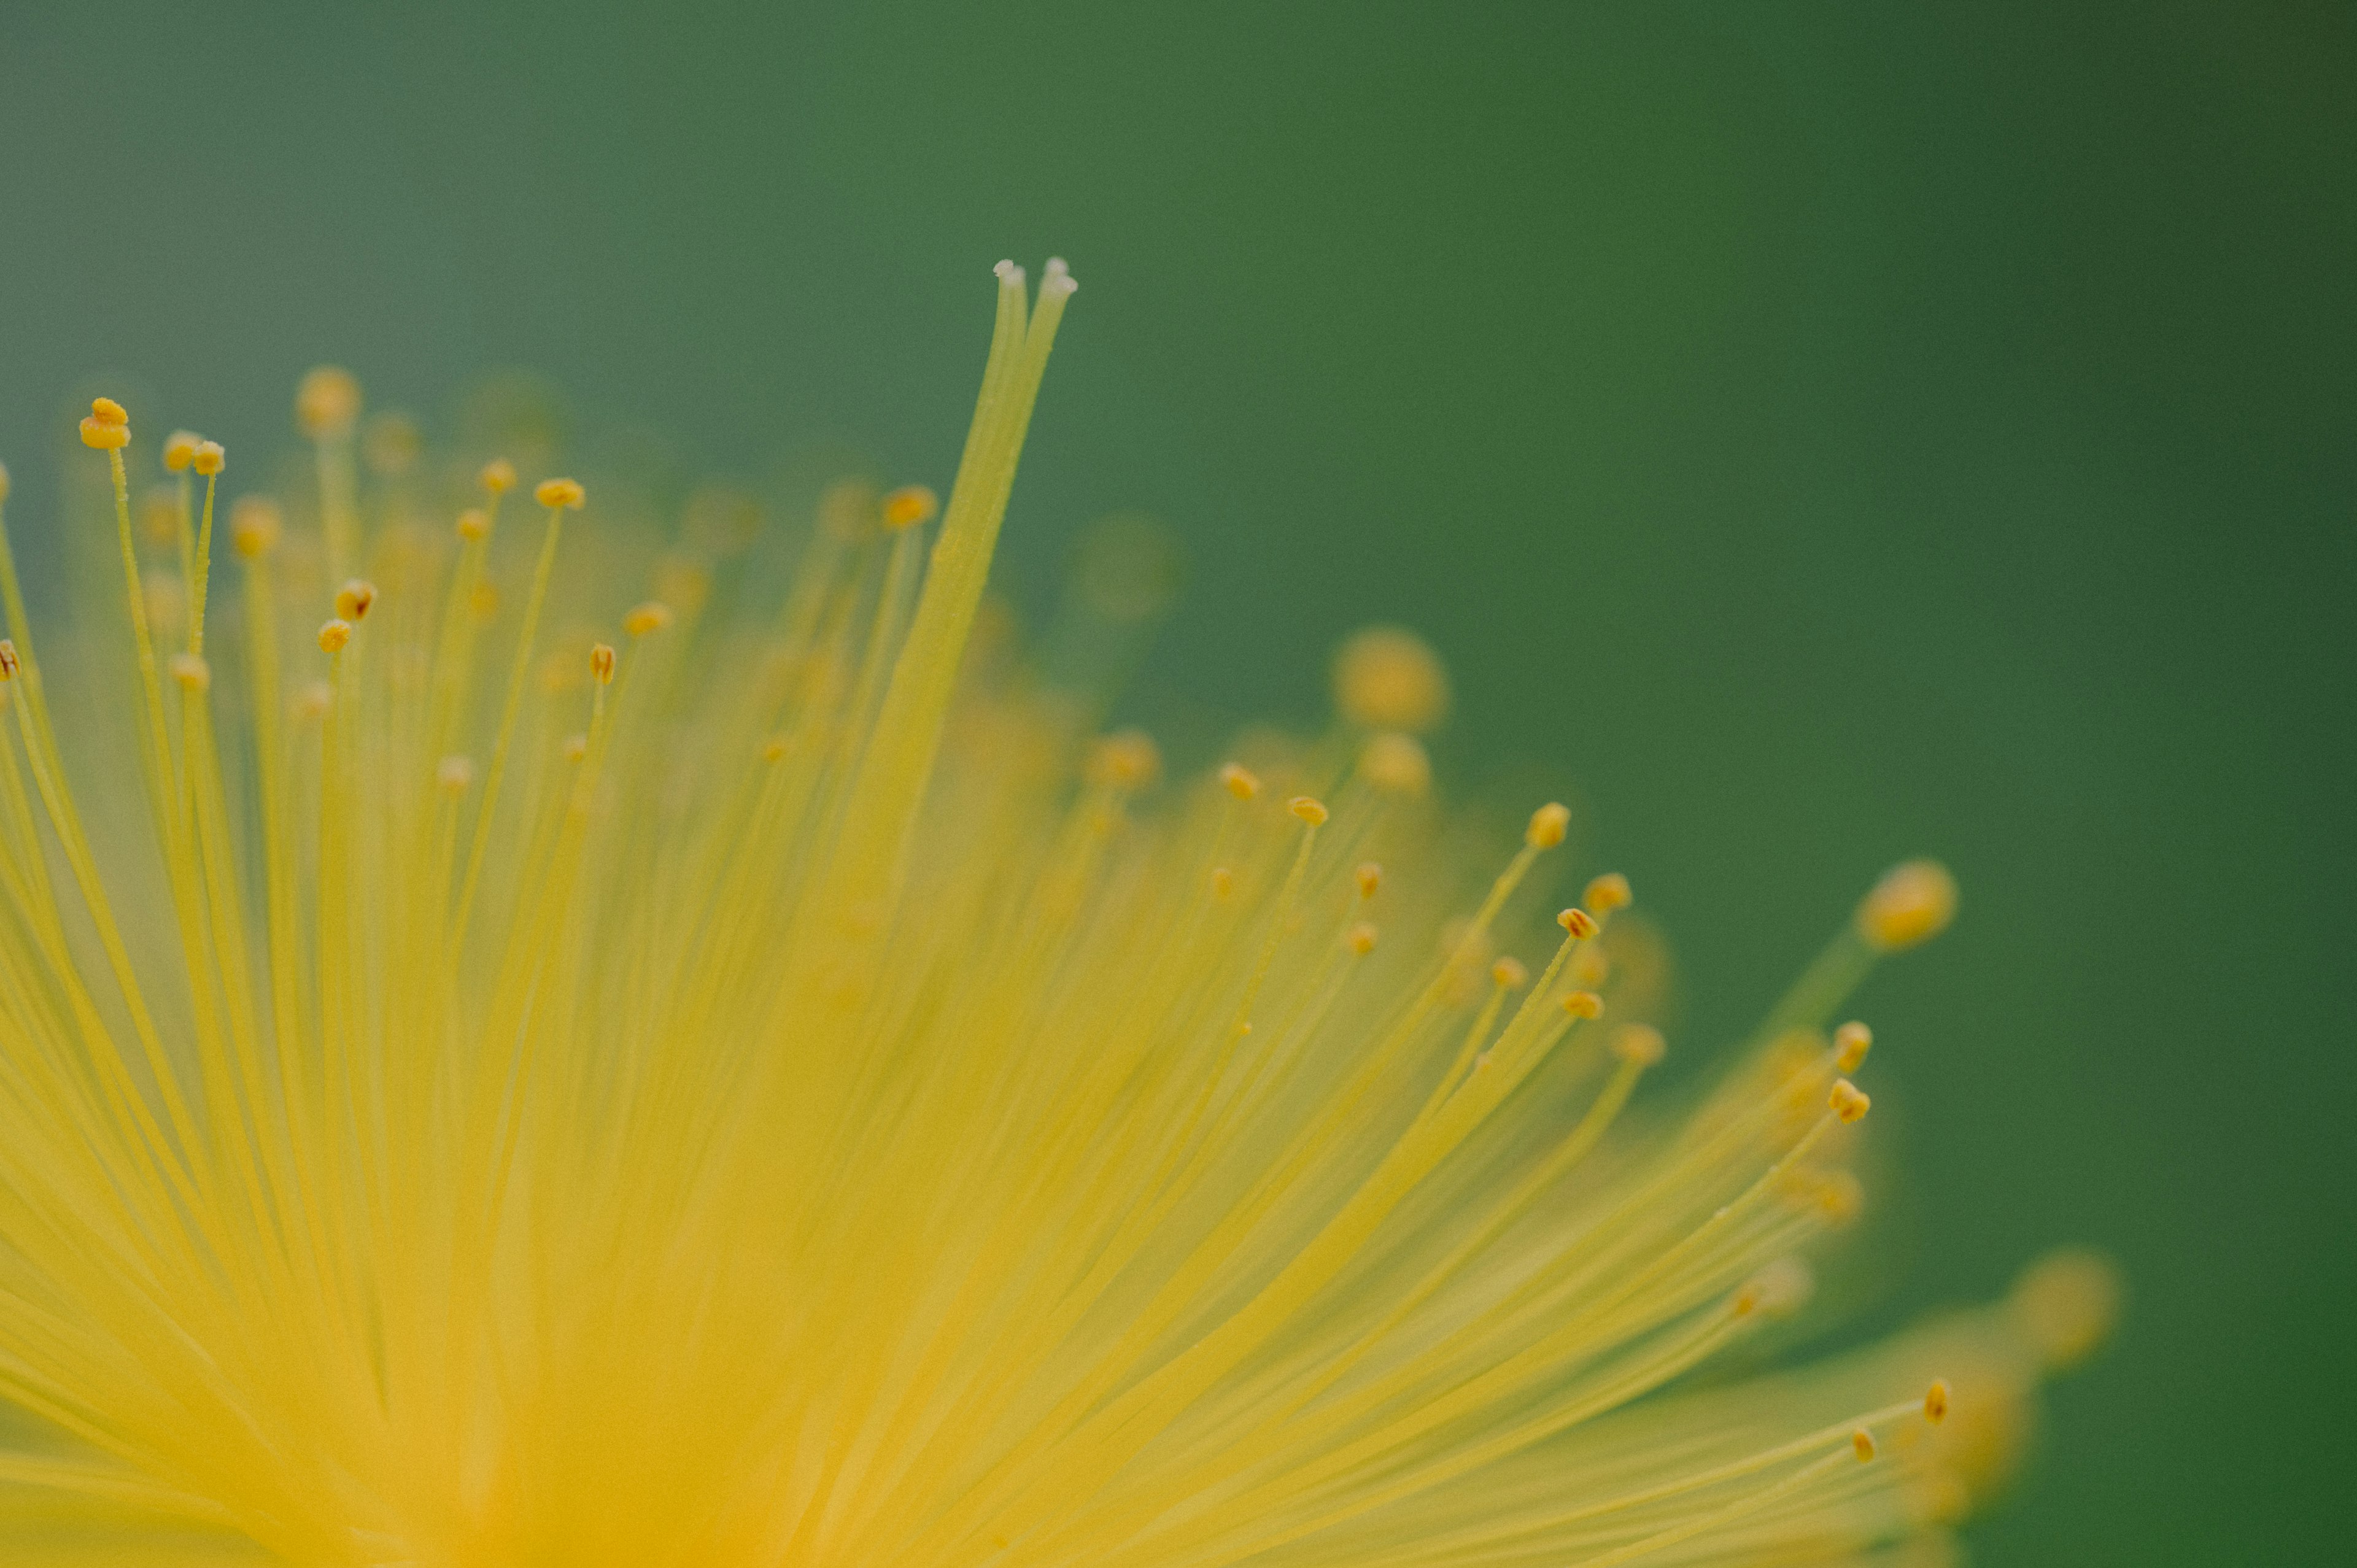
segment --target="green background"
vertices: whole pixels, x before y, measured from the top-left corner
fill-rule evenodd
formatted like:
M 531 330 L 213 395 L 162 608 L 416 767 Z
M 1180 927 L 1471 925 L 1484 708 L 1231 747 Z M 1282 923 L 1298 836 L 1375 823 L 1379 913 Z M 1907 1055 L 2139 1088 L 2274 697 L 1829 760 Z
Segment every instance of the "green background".
M 2342 1556 L 2352 1461 L 2351 768 L 2357 44 L 2345 4 L 1111 5 L 456 8 L 8 4 L 0 19 L 0 452 L 16 471 L 19 536 L 50 514 L 70 396 L 117 370 L 239 454 L 280 444 L 293 375 L 325 358 L 359 368 L 378 401 L 430 408 L 486 366 L 527 364 L 724 467 L 754 471 L 790 434 L 853 433 L 900 475 L 947 480 L 980 364 L 993 260 L 1068 254 L 1082 281 L 1018 488 L 1003 580 L 1039 603 L 1080 522 L 1140 506 L 1181 531 L 1194 575 L 1146 684 L 1225 710 L 1313 718 L 1333 640 L 1371 618 L 1415 623 L 1451 657 L 1462 697 L 1441 761 L 1460 780 L 1519 762 L 1577 779 L 1597 843 L 1679 940 L 1692 1046 L 1738 1032 L 1888 861 L 1923 849 L 1949 857 L 1966 887 L 1957 929 L 1869 989 L 1906 1173 L 1886 1317 L 1992 1292 L 2039 1246 L 2082 1237 L 2115 1248 L 2134 1273 L 2135 1306 L 2109 1358 L 2058 1391 L 2046 1464 L 1975 1541 L 1990 1563 L 2309 1563 Z

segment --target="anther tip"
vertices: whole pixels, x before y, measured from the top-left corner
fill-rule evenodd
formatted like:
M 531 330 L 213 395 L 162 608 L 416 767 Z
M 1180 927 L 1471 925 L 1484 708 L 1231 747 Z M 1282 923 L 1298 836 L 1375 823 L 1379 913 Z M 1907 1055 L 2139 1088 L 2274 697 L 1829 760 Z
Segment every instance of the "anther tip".
M 331 654 L 339 653 L 349 644 L 353 628 L 349 621 L 339 618 L 332 618 L 324 623 L 317 633 L 317 644 L 323 651 Z
M 1599 1017 L 1604 1010 L 1603 999 L 1594 992 L 1584 990 L 1574 990 L 1565 995 L 1560 1005 L 1566 1014 L 1577 1019 L 1592 1020 Z
M 1419 736 L 1431 730 L 1447 715 L 1452 695 L 1445 666 L 1427 643 L 1413 633 L 1396 627 L 1377 626 L 1352 634 L 1338 649 L 1331 671 L 1336 706 L 1349 723 L 1368 730 L 1394 730 Z
M 651 600 L 638 605 L 625 614 L 622 623 L 624 632 L 633 638 L 640 638 L 666 628 L 673 624 L 674 617 L 669 606 L 660 601 Z
M 1383 867 L 1377 863 L 1371 861 L 1360 864 L 1353 872 L 1353 878 L 1360 896 L 1363 899 L 1372 898 L 1381 886 L 1383 875 Z
M 1555 922 L 1565 929 L 1572 940 L 1585 940 L 1595 936 L 1600 928 L 1598 921 L 1586 910 L 1577 907 L 1571 907 L 1559 911 Z
M 1591 879 L 1583 892 L 1581 903 L 1600 918 L 1630 905 L 1634 898 L 1629 878 L 1619 873 L 1607 873 Z
M 1305 795 L 1295 797 L 1287 802 L 1287 811 L 1295 817 L 1312 827 L 1320 826 L 1329 820 L 1329 810 L 1322 802 L 1312 797 Z
M 1857 1088 L 1848 1079 L 1836 1079 L 1828 1098 L 1828 1106 L 1844 1124 L 1856 1123 L 1867 1114 L 1871 1103 L 1870 1097 Z
M 198 443 L 191 459 L 191 467 L 198 475 L 209 478 L 218 476 L 225 468 L 225 449 L 220 443 L 210 440 L 204 440 Z
M 363 579 L 354 578 L 349 580 L 338 589 L 334 602 L 337 618 L 356 624 L 368 615 L 377 596 L 377 591 L 374 585 Z
M 1429 757 L 1422 744 L 1412 736 L 1397 731 L 1384 731 L 1371 736 L 1361 754 L 1360 769 L 1376 789 L 1390 795 L 1408 797 L 1420 796 L 1430 787 L 1431 770 Z
M 361 384 L 349 371 L 335 366 L 319 366 L 307 372 L 298 384 L 295 408 L 297 425 L 303 435 L 315 440 L 348 435 L 358 419 L 362 402 Z
M 1860 1462 L 1870 1462 L 1876 1455 L 1876 1444 L 1872 1435 L 1867 1429 L 1860 1427 L 1851 1434 L 1851 1444 L 1857 1457 Z
M 1361 921 L 1352 925 L 1345 935 L 1346 944 L 1354 954 L 1363 956 L 1373 950 L 1378 939 L 1378 928 L 1372 923 Z
M 1958 897 L 1956 883 L 1945 866 L 1934 860 L 1916 858 L 1893 867 L 1881 877 L 1857 908 L 1857 919 L 1859 931 L 1871 945 L 1884 951 L 1894 951 L 1918 945 L 1936 936 L 1953 921 Z
M 1925 1393 L 1922 1408 L 1927 1422 L 1936 1424 L 1943 1421 L 1949 1411 L 1951 1399 L 1950 1384 L 1943 1379 L 1934 1379 Z
M 1661 1061 L 1666 1054 L 1666 1040 L 1659 1029 L 1648 1025 L 1634 1023 L 1622 1026 L 1616 1033 L 1611 1043 L 1612 1052 L 1622 1060 L 1640 1067 L 1650 1067 Z
M 1236 763 L 1231 762 L 1221 767 L 1218 775 L 1219 782 L 1235 799 L 1241 801 L 1254 800 L 1260 789 L 1260 782 L 1255 775 Z
M 1525 842 L 1528 846 L 1538 848 L 1551 848 L 1561 844 L 1566 836 L 1570 816 L 1569 808 L 1559 802 L 1548 802 L 1534 811 L 1526 827 Z
M 1527 968 L 1521 961 L 1510 955 L 1501 957 L 1494 961 L 1491 969 L 1491 979 L 1495 984 L 1503 989 L 1518 990 L 1528 983 L 1529 975 Z
M 283 529 L 278 506 L 264 496 L 241 497 L 231 509 L 231 528 L 232 548 L 241 558 L 252 561 L 267 554 L 277 543 Z
M 190 431 L 178 430 L 167 435 L 162 446 L 161 457 L 166 470 L 176 473 L 185 471 L 191 466 L 201 437 Z
M 489 460 L 479 472 L 478 481 L 488 493 L 495 497 L 501 495 L 513 488 L 517 481 L 517 472 L 511 462 L 503 457 Z
M 1862 1022 L 1852 1020 L 1843 1024 L 1835 1029 L 1833 1039 L 1836 1069 L 1844 1074 L 1856 1072 L 1867 1058 L 1872 1044 L 1872 1031 Z
M 616 651 L 611 645 L 600 642 L 593 645 L 589 659 L 591 676 L 600 685 L 610 684 L 614 677 L 616 663 Z
M 535 488 L 534 498 L 538 504 L 553 510 L 563 509 L 579 510 L 585 503 L 586 494 L 583 487 L 576 481 L 568 478 L 554 478 L 543 481 Z
M 921 485 L 909 485 L 894 489 L 884 497 L 881 505 L 882 522 L 888 530 L 898 531 L 920 525 L 931 521 L 940 511 L 940 499 L 931 488 Z

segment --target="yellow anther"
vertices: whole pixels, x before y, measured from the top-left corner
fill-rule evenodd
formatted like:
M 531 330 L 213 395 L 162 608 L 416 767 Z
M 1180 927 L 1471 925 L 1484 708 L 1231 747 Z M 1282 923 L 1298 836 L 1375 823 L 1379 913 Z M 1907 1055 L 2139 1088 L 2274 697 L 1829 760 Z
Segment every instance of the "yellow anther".
M 1369 729 L 1426 733 L 1446 716 L 1451 697 L 1446 669 L 1427 644 L 1412 633 L 1397 628 L 1375 627 L 1353 634 L 1339 649 L 1332 667 L 1336 706 L 1351 724 Z
M 93 414 L 80 423 L 80 435 L 84 445 L 94 449 L 122 448 L 129 444 L 130 433 L 127 424 L 118 421 L 109 421 Z
M 349 643 L 353 628 L 349 621 L 336 618 L 324 623 L 317 635 L 318 645 L 322 650 L 332 655 L 340 652 Z
M 1533 847 L 1548 848 L 1561 844 L 1566 836 L 1570 815 L 1568 808 L 1558 802 L 1549 802 L 1534 812 L 1526 828 L 1525 843 Z
M 488 536 L 490 531 L 490 520 L 489 512 L 483 509 L 470 508 L 461 511 L 456 521 L 456 532 L 460 539 L 469 542 L 480 541 Z
M 127 412 L 124 406 L 113 399 L 102 396 L 93 399 L 90 417 L 100 424 L 117 426 L 126 426 L 128 423 Z
M 1828 1105 L 1843 1123 L 1855 1123 L 1863 1118 L 1870 1107 L 1870 1098 L 1846 1078 L 1835 1080 L 1828 1099 Z
M 1520 989 L 1528 983 L 1529 975 L 1526 965 L 1513 956 L 1501 956 L 1491 965 L 1491 976 L 1496 985 L 1508 989 Z
M 2031 1264 L 2015 1283 L 2007 1304 L 2008 1316 L 2048 1369 L 2061 1371 L 2080 1363 L 2102 1345 L 2116 1324 L 2124 1291 L 2117 1267 L 2099 1253 L 2069 1247 L 2050 1253 Z
M 1631 904 L 1633 897 L 1630 882 L 1623 874 L 1608 873 L 1591 879 L 1585 888 L 1581 902 L 1600 919 Z
M 377 591 L 373 585 L 362 579 L 354 578 L 347 581 L 337 592 L 334 602 L 337 617 L 355 624 L 366 618 L 377 596 Z
M 1250 800 L 1256 796 L 1261 787 L 1260 782 L 1256 776 L 1238 764 L 1231 762 L 1222 766 L 1219 771 L 1218 778 L 1222 786 L 1238 800 Z
M 1850 1437 L 1854 1452 L 1860 1462 L 1869 1462 L 1876 1456 L 1876 1445 L 1874 1438 L 1867 1429 L 1861 1427 L 1854 1431 Z
M 1642 1067 L 1650 1067 L 1661 1061 L 1666 1054 L 1666 1040 L 1659 1029 L 1648 1025 L 1634 1023 L 1623 1026 L 1614 1033 L 1610 1047 L 1615 1056 L 1625 1061 Z
M 1213 867 L 1210 875 L 1210 886 L 1215 899 L 1224 902 L 1232 896 L 1235 886 L 1235 875 L 1230 868 L 1223 866 Z
M 593 645 L 588 658 L 592 678 L 600 685 L 610 684 L 614 676 L 616 665 L 616 651 L 612 646 L 601 642 Z
M 210 672 L 209 663 L 200 656 L 185 651 L 173 656 L 168 666 L 172 679 L 185 690 L 194 693 L 200 693 L 210 689 Z
M 349 371 L 335 366 L 319 366 L 307 372 L 298 383 L 295 405 L 296 424 L 303 435 L 315 440 L 348 435 L 358 419 L 362 401 L 361 384 Z
M 673 623 L 674 616 L 669 606 L 660 601 L 651 600 L 638 605 L 625 614 L 622 622 L 624 632 L 633 638 L 640 638 L 666 628 Z
M 473 778 L 473 764 L 468 757 L 455 754 L 443 757 L 436 766 L 436 779 L 437 789 L 453 795 L 463 793 L 470 785 Z
M 577 763 L 585 759 L 587 749 L 587 736 L 581 733 L 575 733 L 565 737 L 561 745 L 562 757 L 568 762 Z
M 884 495 L 881 505 L 882 522 L 887 529 L 900 530 L 922 524 L 931 521 L 938 514 L 940 508 L 939 499 L 933 490 L 924 485 L 911 485 L 897 489 Z
M 490 460 L 479 470 L 478 482 L 489 494 L 496 497 L 503 494 L 513 488 L 517 481 L 517 472 L 512 463 L 503 457 Z
M 232 547 L 242 559 L 254 560 L 267 554 L 279 542 L 283 530 L 280 510 L 273 500 L 260 496 L 246 496 L 239 499 L 232 507 L 231 516 L 231 535 Z
M 1297 819 L 1313 827 L 1321 825 L 1329 820 L 1329 811 L 1323 803 L 1310 796 L 1297 796 L 1287 802 L 1287 811 Z
M 191 459 L 191 465 L 198 475 L 208 477 L 216 476 L 225 468 L 225 449 L 220 443 L 207 440 L 199 443 Z
M 1383 875 L 1382 866 L 1373 861 L 1361 863 L 1353 871 L 1353 879 L 1361 899 L 1372 898 L 1381 886 Z
M 1361 753 L 1360 768 L 1371 785 L 1388 795 L 1419 796 L 1430 787 L 1431 765 L 1426 748 L 1410 735 L 1389 730 L 1372 736 Z
M 1864 1203 L 1863 1187 L 1856 1176 L 1845 1169 L 1827 1173 L 1816 1185 L 1811 1196 L 1813 1203 L 1832 1224 L 1846 1225 L 1855 1219 L 1862 1210 Z
M 20 667 L 20 658 L 12 639 L 0 639 L 0 682 L 13 681 Z
M 1741 1317 L 1758 1314 L 1772 1317 L 1786 1316 L 1806 1303 L 1814 1291 L 1814 1278 L 1806 1266 L 1793 1258 L 1772 1262 L 1741 1287 L 1731 1305 L 1735 1316 Z
M 1874 946 L 1884 950 L 1897 950 L 1917 945 L 1939 934 L 1953 920 L 1957 900 L 1956 884 L 1948 870 L 1937 861 L 1919 859 L 1901 863 L 1884 875 L 1859 906 L 1856 918 L 1860 933 Z
M 1595 936 L 1600 928 L 1597 920 L 1586 910 L 1577 906 L 1561 910 L 1556 917 L 1556 923 L 1565 929 L 1573 940 L 1584 941 Z
M 1842 1073 L 1853 1073 L 1858 1069 L 1869 1052 L 1872 1043 L 1872 1031 L 1862 1022 L 1852 1020 L 1840 1025 L 1833 1035 L 1835 1066 Z
M 1128 729 L 1103 738 L 1092 750 L 1085 770 L 1090 782 L 1103 788 L 1130 789 L 1144 788 L 1159 775 L 1160 751 L 1150 736 L 1139 730 Z
M 544 480 L 535 488 L 534 498 L 539 504 L 549 509 L 579 509 L 585 504 L 586 493 L 578 482 L 570 478 L 558 478 Z
M 167 436 L 162 448 L 162 461 L 168 471 L 176 473 L 185 471 L 190 467 L 201 437 L 188 430 L 178 430 Z
M 1944 1419 L 1950 1408 L 1951 1393 L 1950 1386 L 1944 1379 L 1934 1379 L 1927 1391 L 1923 1402 L 1923 1413 L 1928 1422 L 1936 1424 Z
M 1372 923 L 1358 921 L 1350 928 L 1345 936 L 1346 944 L 1353 953 L 1363 957 L 1375 947 L 1378 937 L 1378 929 Z
M 1600 1016 L 1604 1009 L 1603 999 L 1595 993 L 1584 990 L 1575 990 L 1566 993 L 1560 1005 L 1567 1015 L 1577 1019 L 1592 1020 Z

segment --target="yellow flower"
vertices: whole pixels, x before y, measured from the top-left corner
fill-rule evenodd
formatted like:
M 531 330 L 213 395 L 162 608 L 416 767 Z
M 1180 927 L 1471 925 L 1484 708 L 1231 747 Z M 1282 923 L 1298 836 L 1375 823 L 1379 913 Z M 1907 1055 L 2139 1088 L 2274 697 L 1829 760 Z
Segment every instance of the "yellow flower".
M 2113 1288 L 2103 1263 L 2072 1255 L 2035 1271 L 2011 1302 L 1804 1371 L 1695 1378 L 1806 1304 L 1805 1252 L 1857 1210 L 1863 1027 L 1824 1033 L 1871 961 L 1945 925 L 1954 887 L 1928 862 L 1893 872 L 1709 1090 L 1651 1095 L 1661 950 L 1610 873 L 1549 924 L 1539 897 L 1569 825 L 1549 802 L 1485 875 L 1479 827 L 1436 806 L 1420 742 L 1449 695 L 1439 661 L 1397 629 L 1354 639 L 1336 667 L 1341 719 L 1324 737 L 1244 736 L 1233 756 L 1169 780 L 1150 739 L 1084 733 L 1135 594 L 1064 630 L 1058 677 L 1015 656 L 985 610 L 987 570 L 1071 276 L 1051 261 L 1035 299 L 1006 263 L 980 403 L 946 506 L 922 488 L 836 489 L 781 585 L 705 503 L 659 562 L 587 485 L 481 452 L 360 462 L 361 388 L 342 371 L 314 371 L 297 398 L 317 489 L 237 501 L 222 585 L 210 577 L 221 446 L 176 435 L 157 517 L 178 569 L 143 561 L 129 495 L 136 425 L 108 399 L 81 426 L 113 481 L 120 596 L 40 639 L 0 543 L 0 1541 L 27 1560 L 508 1567 L 615 1564 L 1082 1568 L 1862 1562 L 1923 1546 L 2010 1462 L 2038 1377 L 2101 1337 Z

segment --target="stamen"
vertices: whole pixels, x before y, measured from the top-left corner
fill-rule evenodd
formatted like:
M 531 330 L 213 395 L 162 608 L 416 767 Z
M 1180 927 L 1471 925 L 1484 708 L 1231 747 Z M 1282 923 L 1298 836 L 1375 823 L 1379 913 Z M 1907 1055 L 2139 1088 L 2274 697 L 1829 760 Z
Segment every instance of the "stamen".
M 1222 766 L 1218 777 L 1221 783 L 1233 798 L 1239 800 L 1250 800 L 1257 795 L 1261 787 L 1259 779 L 1253 773 L 1237 764 L 1232 762 Z
M 1872 1032 L 1865 1024 L 1853 1020 L 1843 1024 L 1835 1032 L 1833 1038 L 1835 1068 L 1845 1074 L 1856 1072 L 1866 1058 L 1872 1045 Z
M 1870 1106 L 1870 1098 L 1845 1078 L 1835 1080 L 1828 1099 L 1828 1104 L 1837 1118 L 1844 1123 L 1855 1123 L 1866 1115 Z

